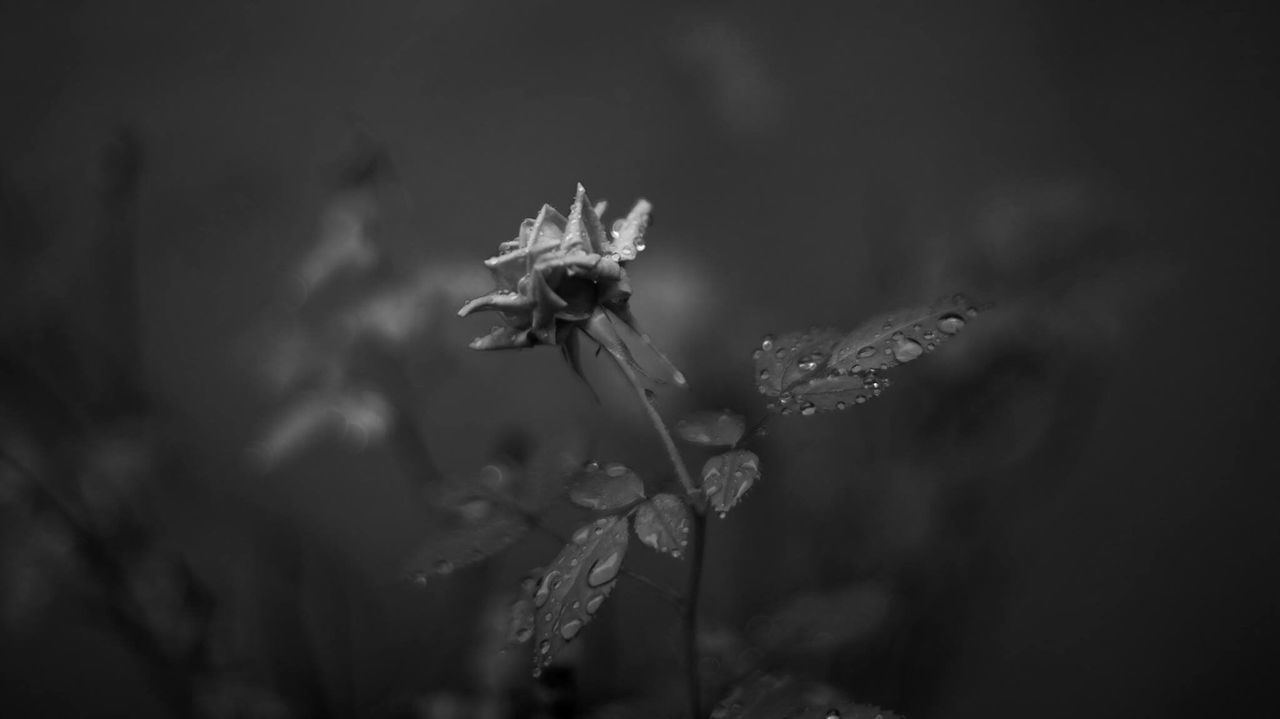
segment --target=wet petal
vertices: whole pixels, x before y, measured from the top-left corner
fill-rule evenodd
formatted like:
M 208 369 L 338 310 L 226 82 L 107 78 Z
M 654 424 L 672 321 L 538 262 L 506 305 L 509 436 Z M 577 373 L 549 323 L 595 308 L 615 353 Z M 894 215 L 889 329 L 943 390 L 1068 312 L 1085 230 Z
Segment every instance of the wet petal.
M 489 334 L 475 339 L 469 345 L 471 349 L 480 350 L 520 349 L 534 346 L 533 339 L 526 328 L 512 327 L 496 327 Z
M 585 189 L 580 183 L 567 222 L 565 232 L 560 248 L 565 251 L 578 250 L 590 253 L 603 253 L 605 240 L 604 230 L 599 218 L 586 195 Z
M 555 344 L 555 316 L 567 306 L 566 302 L 551 288 L 542 272 L 535 272 L 531 275 L 533 298 L 535 302 L 533 307 L 531 331 L 539 341 L 548 344 Z
M 509 290 L 494 292 L 470 301 L 461 308 L 458 313 L 461 318 L 478 311 L 499 311 L 513 313 L 522 313 L 530 311 L 534 304 L 533 299 Z

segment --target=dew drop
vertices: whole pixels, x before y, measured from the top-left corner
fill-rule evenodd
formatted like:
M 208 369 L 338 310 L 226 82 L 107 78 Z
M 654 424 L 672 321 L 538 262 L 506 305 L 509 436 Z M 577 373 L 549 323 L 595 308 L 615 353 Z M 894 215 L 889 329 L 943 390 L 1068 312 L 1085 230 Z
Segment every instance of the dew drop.
M 893 349 L 893 353 L 896 360 L 903 363 L 911 361 L 921 356 L 924 352 L 923 347 L 916 341 L 909 339 L 900 339 Z
M 843 401 L 838 401 L 835 406 L 837 410 L 843 410 L 847 408 L 847 404 Z
M 637 240 L 634 245 L 637 252 L 646 250 L 646 243 L 642 240 Z
M 758 349 L 753 352 L 752 356 L 754 360 L 760 360 L 763 355 L 763 350 Z
M 825 719 L 841 719 L 841 713 L 836 709 L 833 708 L 828 710 L 825 715 Z
M 628 472 L 627 468 L 624 465 L 616 463 L 611 463 L 606 469 L 606 474 L 612 477 L 616 478 L 625 476 Z
M 771 375 L 770 374 L 769 370 L 765 369 L 761 369 L 758 376 L 760 380 L 768 380 Z
M 605 600 L 605 595 L 599 593 L 588 600 L 585 606 L 586 612 L 590 614 L 594 614 L 598 610 Z
M 938 321 L 938 329 L 942 332 L 949 335 L 955 334 L 961 330 L 965 323 L 965 319 L 957 314 L 948 314 L 941 317 Z
M 624 225 L 625 221 L 623 218 L 619 218 L 612 223 L 610 232 L 613 238 L 617 239 Z
M 560 628 L 559 632 L 563 639 L 567 641 L 575 637 L 579 632 L 583 625 L 581 621 L 576 619 L 572 619 L 562 624 Z
M 532 627 L 521 627 L 516 630 L 514 637 L 517 642 L 522 643 L 526 642 L 531 638 L 533 631 Z
M 621 556 L 619 552 L 613 552 L 608 556 L 596 562 L 591 568 L 587 577 L 587 583 L 591 586 L 599 586 L 607 583 L 613 580 L 617 576 L 621 563 Z
M 854 399 L 855 403 L 860 404 L 866 403 L 867 399 L 865 395 L 859 395 Z
M 768 351 L 773 349 L 774 343 L 774 338 L 770 335 L 766 335 L 762 340 L 760 347 L 764 351 Z
M 786 349 L 779 349 L 774 353 L 775 357 L 779 359 L 783 359 L 786 355 Z
M 542 654 L 548 654 L 550 651 L 550 642 L 547 640 L 543 640 L 539 646 L 539 652 Z
M 801 408 L 801 414 L 805 416 L 811 416 L 815 414 L 817 410 L 815 405 L 811 404 L 808 404 Z
M 864 359 L 868 358 L 872 356 L 876 353 L 876 349 L 872 346 L 867 346 L 862 348 L 858 351 L 856 356 L 860 359 Z
M 590 526 L 583 526 L 575 531 L 572 537 L 572 541 L 576 544 L 584 544 L 590 533 Z

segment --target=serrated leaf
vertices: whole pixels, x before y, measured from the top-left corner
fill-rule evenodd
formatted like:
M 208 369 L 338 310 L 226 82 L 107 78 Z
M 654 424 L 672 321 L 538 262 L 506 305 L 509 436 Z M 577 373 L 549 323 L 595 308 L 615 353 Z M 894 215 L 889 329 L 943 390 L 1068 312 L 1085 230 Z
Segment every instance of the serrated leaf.
M 674 495 L 664 493 L 656 496 L 640 505 L 636 511 L 634 519 L 634 529 L 642 543 L 660 552 L 669 553 L 679 558 L 687 544 L 690 524 L 689 511 L 684 502 Z
M 759 460 L 756 454 L 747 450 L 732 450 L 711 458 L 704 465 L 702 472 L 702 487 L 713 509 L 723 516 L 739 502 L 760 476 Z
M 409 564 L 408 575 L 422 584 L 434 577 L 450 575 L 456 570 L 487 558 L 507 548 L 528 531 L 528 525 L 524 518 L 513 509 L 485 496 L 473 495 L 457 499 L 441 529 L 428 539 Z
M 710 714 L 711 719 L 903 719 L 898 715 L 870 705 L 855 704 L 847 700 L 838 690 L 822 684 L 802 681 L 789 676 L 756 673 L 732 689 Z
M 746 429 L 745 419 L 741 415 L 727 410 L 721 411 L 705 411 L 695 412 L 678 421 L 676 425 L 676 434 L 686 442 L 706 446 L 733 446 L 740 440 Z
M 569 544 L 564 547 L 545 573 L 534 595 L 537 642 L 534 653 L 534 675 L 538 676 L 543 668 L 553 661 L 564 646 L 578 636 L 583 628 L 594 616 L 615 585 L 628 546 L 629 532 L 625 519 L 615 515 L 599 519 L 576 530 Z
M 642 480 L 631 470 L 620 463 L 611 463 L 601 466 L 592 462 L 584 468 L 582 473 L 569 490 L 569 497 L 575 503 L 586 508 L 596 510 L 613 510 L 626 506 L 644 498 L 645 494 Z
M 788 333 L 776 337 L 766 336 L 754 354 L 757 381 L 760 393 L 777 400 L 768 404 L 769 409 L 786 414 L 797 411 L 807 415 L 822 410 L 840 410 L 878 395 L 884 383 L 871 373 L 860 375 L 834 371 L 828 364 L 834 348 L 844 335 L 842 331 L 832 328 L 811 328 L 806 330 Z
M 926 306 L 908 308 L 882 314 L 867 321 L 841 339 L 832 350 L 830 365 L 833 369 L 856 373 L 867 371 L 881 371 L 912 361 L 929 352 L 961 331 L 970 317 L 977 316 L 978 308 L 962 295 L 957 294 Z

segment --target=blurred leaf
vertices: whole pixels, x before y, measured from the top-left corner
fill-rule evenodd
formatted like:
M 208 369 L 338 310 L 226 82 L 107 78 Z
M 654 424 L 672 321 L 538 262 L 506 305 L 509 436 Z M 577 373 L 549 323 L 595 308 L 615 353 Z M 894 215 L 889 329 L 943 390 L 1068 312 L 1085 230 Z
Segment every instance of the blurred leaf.
M 821 684 L 800 681 L 792 677 L 757 673 L 733 688 L 711 713 L 711 719 L 901 719 L 898 715 L 867 705 L 852 704 L 833 688 Z
M 507 548 L 528 531 L 528 523 L 519 512 L 490 497 L 478 493 L 457 498 L 449 509 L 450 515 L 442 532 L 428 539 L 410 563 L 409 576 L 424 584 L 431 576 L 447 576 L 457 569 L 483 560 Z
M 642 481 L 633 471 L 619 463 L 611 463 L 602 467 L 594 462 L 587 465 L 569 491 L 569 497 L 576 504 L 594 510 L 611 510 L 623 507 L 644 498 L 645 494 Z
M 681 419 L 676 425 L 676 433 L 684 440 L 691 443 L 706 446 L 733 446 L 740 440 L 746 429 L 745 419 L 740 415 L 727 410 L 721 411 L 705 411 L 695 412 Z
M 664 493 L 656 496 L 640 505 L 635 512 L 634 529 L 642 543 L 660 552 L 667 552 L 678 558 L 688 543 L 689 525 L 689 511 L 684 502 L 674 495 Z
M 511 645 L 518 645 L 529 641 L 534 633 L 535 621 L 533 598 L 537 582 L 533 577 L 526 577 L 521 584 L 519 595 L 510 605 L 508 619 L 507 642 Z
M 306 297 L 338 273 L 345 270 L 364 271 L 372 267 L 379 257 L 379 250 L 370 236 L 369 229 L 377 211 L 377 203 L 370 194 L 357 191 L 349 191 L 338 195 L 323 212 L 320 220 L 317 240 L 305 257 L 298 263 L 295 274 L 302 296 Z
M 766 649 L 776 650 L 826 651 L 864 639 L 878 630 L 887 618 L 892 605 L 892 596 L 887 586 L 881 583 L 865 582 L 853 584 L 831 592 L 814 592 L 795 597 L 775 611 L 755 640 Z
M 336 433 L 342 439 L 362 449 L 383 439 L 388 432 L 393 419 L 391 406 L 381 393 L 371 389 L 333 389 L 315 390 L 294 401 L 274 417 L 254 451 L 264 465 L 270 466 L 293 455 L 330 432 Z
M 596 613 L 615 585 L 628 545 L 629 533 L 626 521 L 618 516 L 608 516 L 583 526 L 574 532 L 571 542 L 564 547 L 544 575 L 534 596 L 537 642 L 534 658 L 534 675 L 538 676 L 543 668 L 550 664 L 566 644 L 575 638 Z
M 732 450 L 711 458 L 705 464 L 702 471 L 702 487 L 714 510 L 718 511 L 723 518 L 731 508 L 735 506 L 760 477 L 759 460 L 756 454 L 747 450 Z
M 880 315 L 869 320 L 840 340 L 834 348 L 829 363 L 832 368 L 847 372 L 882 371 L 913 360 L 932 350 L 961 331 L 969 319 L 977 315 L 978 309 L 962 295 L 957 294 L 927 306 L 904 309 Z

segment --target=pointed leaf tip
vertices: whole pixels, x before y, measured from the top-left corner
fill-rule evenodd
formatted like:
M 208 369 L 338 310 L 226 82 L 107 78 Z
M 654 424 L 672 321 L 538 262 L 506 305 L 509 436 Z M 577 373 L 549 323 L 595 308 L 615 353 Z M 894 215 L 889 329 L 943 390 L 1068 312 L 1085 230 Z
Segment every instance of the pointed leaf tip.
M 760 477 L 759 457 L 749 450 L 732 450 L 711 458 L 705 464 L 702 471 L 702 488 L 713 509 L 723 517 L 736 505 Z
M 566 644 L 575 639 L 596 614 L 616 583 L 629 542 L 629 531 L 625 520 L 617 515 L 602 518 L 578 528 L 543 576 L 533 596 L 536 627 L 536 642 L 534 648 L 534 676 L 554 660 Z
M 657 495 L 639 506 L 636 511 L 634 521 L 634 530 L 642 543 L 660 552 L 668 553 L 679 558 L 687 546 L 690 527 L 689 510 L 683 501 L 671 494 L 664 493 Z

